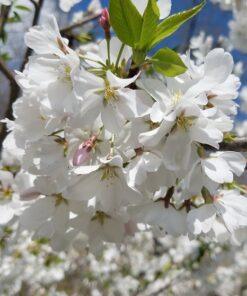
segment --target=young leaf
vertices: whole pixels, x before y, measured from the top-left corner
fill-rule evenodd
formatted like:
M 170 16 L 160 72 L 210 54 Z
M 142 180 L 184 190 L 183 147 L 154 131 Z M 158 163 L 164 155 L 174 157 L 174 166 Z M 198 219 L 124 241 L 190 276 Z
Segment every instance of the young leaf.
M 182 13 L 175 14 L 167 18 L 162 22 L 158 25 L 156 32 L 153 39 L 151 43 L 151 48 L 158 44 L 161 41 L 172 34 L 181 27 L 182 23 L 183 24 L 198 13 L 199 13 L 206 3 L 206 2 L 207 1 L 203 0 L 200 4 L 189 10 L 181 12 Z
M 151 58 L 152 62 L 156 71 L 163 74 L 164 75 L 170 77 L 174 77 L 178 75 L 183 74 L 187 69 L 187 68 L 179 56 L 176 52 L 168 48 L 164 48 L 160 50 Z
M 4 44 L 6 43 L 8 39 L 8 35 L 6 31 L 4 29 L 0 34 L 0 38 Z
M 3 61 L 7 62 L 11 60 L 11 59 L 10 55 L 6 52 L 2 53 L 0 53 L 0 57 Z
M 140 41 L 138 45 L 138 48 L 145 49 L 149 44 L 151 39 L 150 38 L 155 32 L 158 25 L 160 15 L 156 0 L 149 0 L 149 1 L 143 16 L 143 21 L 141 35 Z
M 110 0 L 109 7 L 110 18 L 110 22 L 117 36 L 123 43 L 128 45 L 132 47 L 139 41 L 141 33 L 142 27 L 142 21 L 143 23 L 142 17 L 134 5 L 130 0 Z
M 15 8 L 19 10 L 26 11 L 30 12 L 32 10 L 28 7 L 23 5 L 16 5 Z

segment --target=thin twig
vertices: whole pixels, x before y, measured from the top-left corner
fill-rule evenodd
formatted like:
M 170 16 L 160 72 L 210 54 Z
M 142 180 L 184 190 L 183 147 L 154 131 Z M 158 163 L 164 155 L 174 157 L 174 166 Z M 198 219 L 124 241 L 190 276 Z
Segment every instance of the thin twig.
M 8 20 L 9 14 L 11 9 L 11 5 L 9 6 L 1 6 L 0 13 L 0 37 L 3 38 L 4 34 L 5 26 Z
M 38 7 L 38 3 L 34 0 L 29 0 L 34 6 L 36 9 Z
M 12 106 L 17 97 L 18 97 L 19 91 L 20 90 L 18 84 L 17 84 L 13 73 L 12 72 L 2 60 L 0 58 L 0 72 L 2 72 L 5 77 L 9 80 L 10 98 L 8 103 L 7 108 L 5 112 L 5 117 L 10 119 L 13 120 Z M 1 124 L 0 129 L 0 150 L 2 145 L 2 144 L 7 134 L 7 129 L 5 125 L 6 124 Z
M 42 7 L 44 3 L 44 0 L 39 0 L 39 2 L 36 2 L 32 0 L 30 0 L 33 4 L 35 9 L 34 10 L 34 14 L 33 19 L 32 26 L 36 26 L 38 23 Z M 24 70 L 25 66 L 28 61 L 29 58 L 32 53 L 32 49 L 29 48 L 28 47 L 24 56 L 23 62 L 20 69 L 21 73 Z
M 220 143 L 219 151 L 230 151 L 243 152 L 247 152 L 247 138 L 245 137 L 243 138 L 237 138 L 233 141 L 229 142 L 224 142 Z M 215 151 L 218 150 L 210 146 L 206 145 L 205 146 L 206 150 L 213 151 Z
M 220 144 L 220 150 L 225 151 L 232 151 L 247 152 L 247 138 L 238 138 L 231 142 L 224 142 Z
M 3 62 L 0 58 L 0 70 L 5 77 L 11 82 L 9 83 L 16 83 L 14 75 L 12 72 L 4 62 L 4 60 Z
M 65 34 L 69 32 L 74 29 L 84 25 L 87 24 L 87 23 L 97 19 L 102 14 L 100 13 L 96 14 L 93 14 L 86 17 L 82 20 L 81 21 L 64 28 L 60 30 L 61 35 L 62 34 Z

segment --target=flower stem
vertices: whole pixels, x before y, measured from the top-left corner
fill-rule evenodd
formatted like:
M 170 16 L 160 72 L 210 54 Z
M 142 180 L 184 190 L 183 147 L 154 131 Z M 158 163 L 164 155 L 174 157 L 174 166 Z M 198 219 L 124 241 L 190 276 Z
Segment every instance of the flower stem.
M 120 59 L 122 55 L 125 45 L 126 44 L 122 44 L 121 48 L 120 48 L 116 62 L 115 67 L 117 69 L 119 65 Z
M 107 47 L 108 61 L 109 65 L 111 65 L 111 61 L 110 50 L 110 38 L 108 38 L 106 39 L 107 43 Z

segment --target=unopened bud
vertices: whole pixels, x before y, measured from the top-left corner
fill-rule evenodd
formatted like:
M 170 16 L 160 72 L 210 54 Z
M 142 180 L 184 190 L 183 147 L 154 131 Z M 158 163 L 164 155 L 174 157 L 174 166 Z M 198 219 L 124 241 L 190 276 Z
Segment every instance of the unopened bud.
M 32 187 L 24 191 L 20 194 L 20 199 L 23 201 L 30 201 L 38 198 L 41 194 L 41 193 L 37 191 L 34 187 Z
M 102 28 L 104 29 L 105 33 L 106 39 L 110 39 L 110 18 L 109 13 L 107 8 L 104 8 L 102 11 L 102 12 L 99 22 Z
M 76 151 L 73 158 L 73 164 L 74 166 L 78 166 L 82 165 L 87 161 L 88 161 L 90 157 L 90 153 L 96 141 L 96 136 L 92 136 L 92 137 L 81 144 Z

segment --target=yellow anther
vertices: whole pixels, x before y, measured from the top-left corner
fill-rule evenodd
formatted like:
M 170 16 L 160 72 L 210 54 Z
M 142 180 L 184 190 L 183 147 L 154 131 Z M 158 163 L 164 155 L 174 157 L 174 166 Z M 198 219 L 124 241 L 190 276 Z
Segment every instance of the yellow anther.
M 117 177 L 116 170 L 115 172 L 115 167 L 109 166 L 107 165 L 103 167 L 102 170 L 103 172 L 101 177 L 101 181 L 109 180 L 113 178 Z

